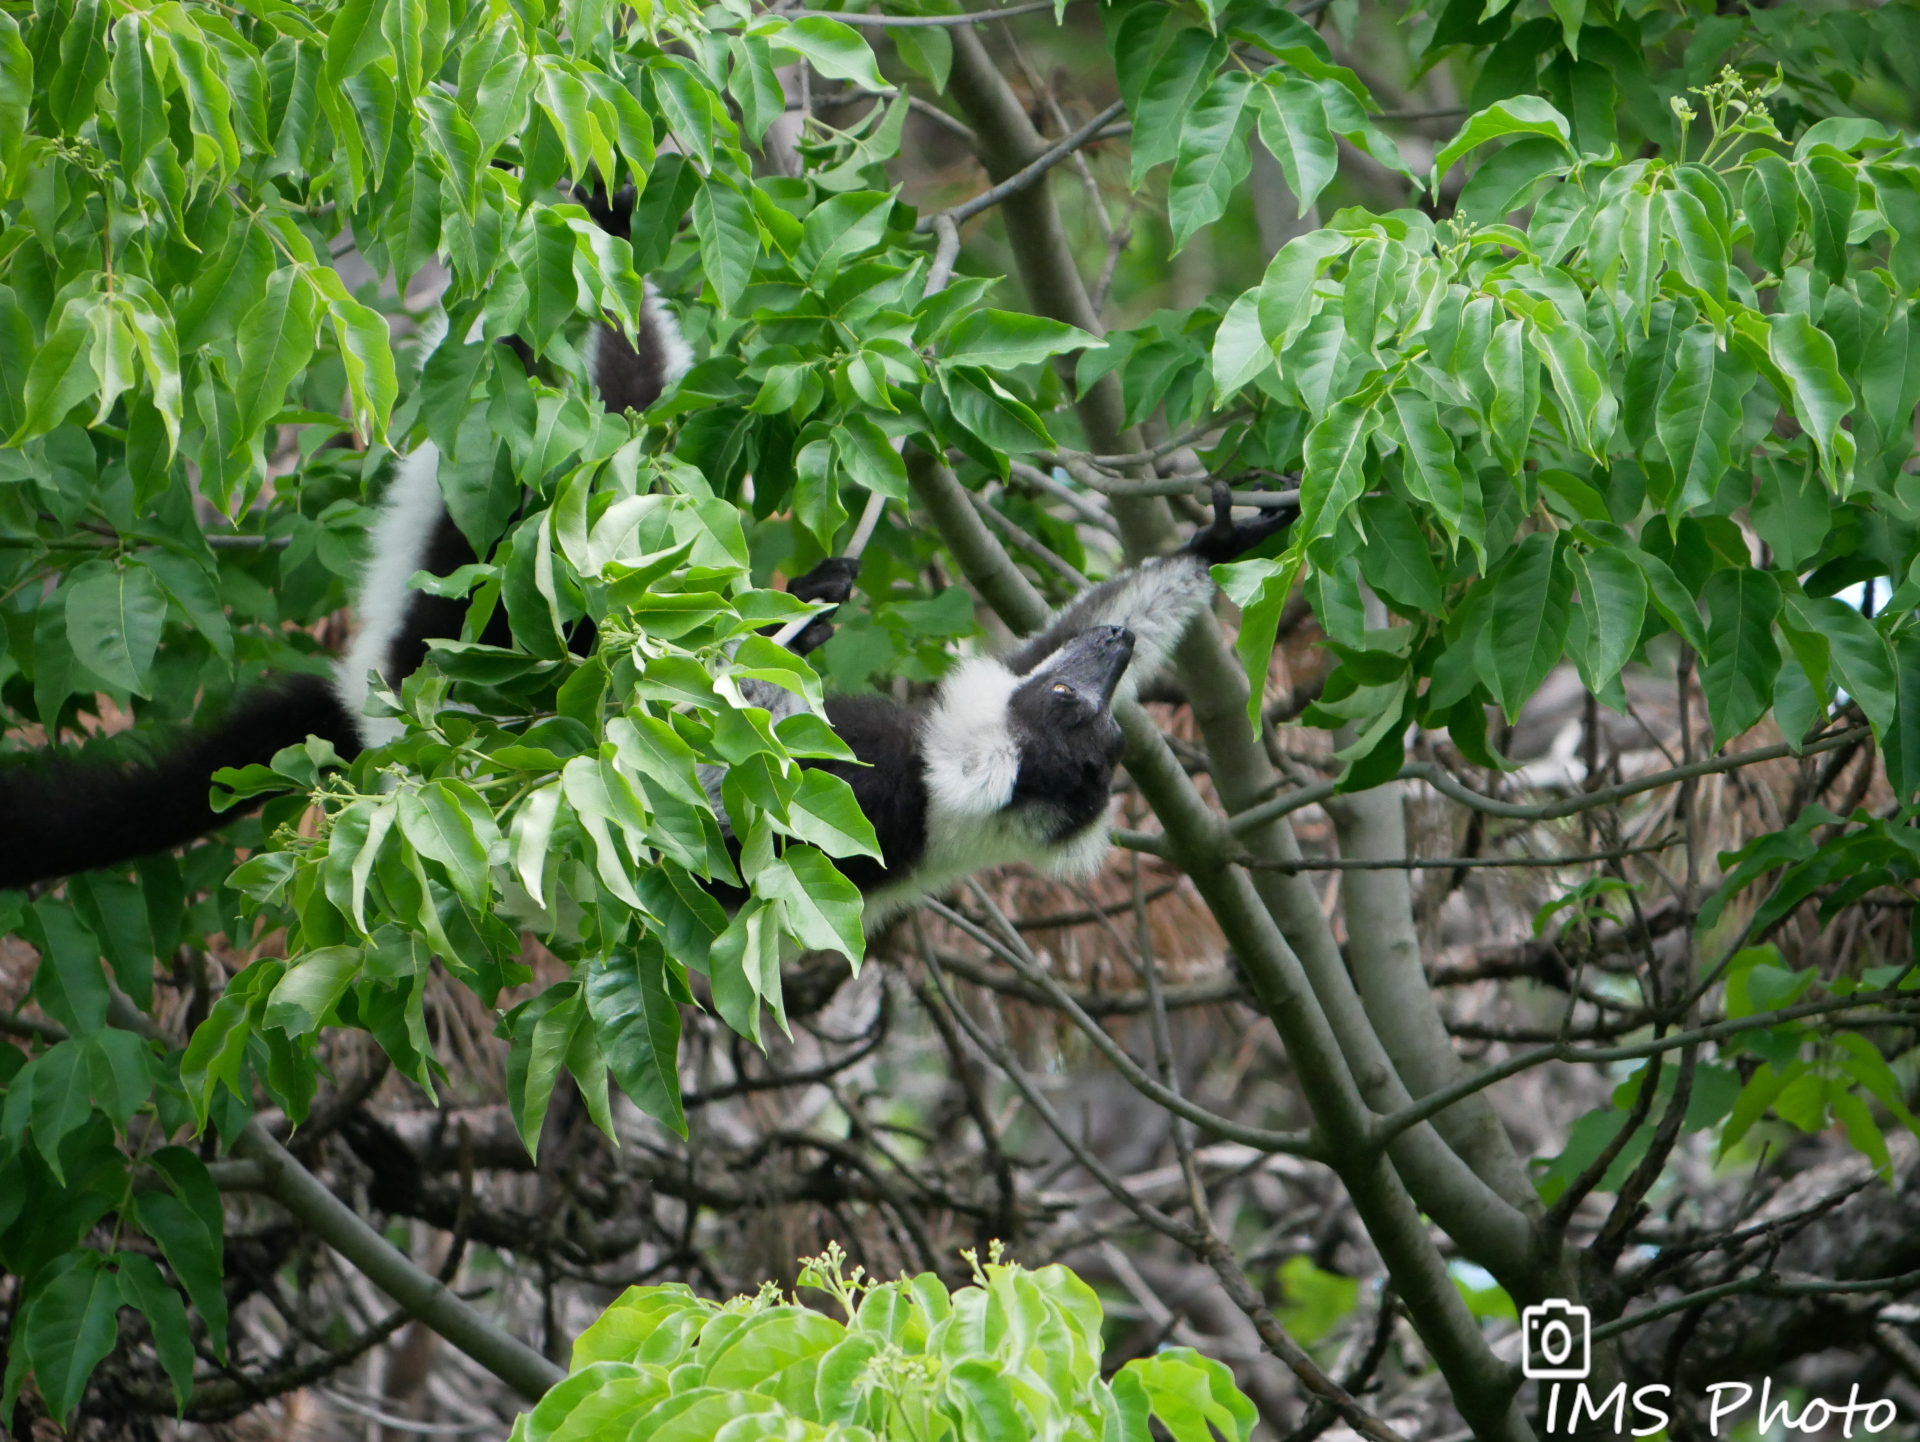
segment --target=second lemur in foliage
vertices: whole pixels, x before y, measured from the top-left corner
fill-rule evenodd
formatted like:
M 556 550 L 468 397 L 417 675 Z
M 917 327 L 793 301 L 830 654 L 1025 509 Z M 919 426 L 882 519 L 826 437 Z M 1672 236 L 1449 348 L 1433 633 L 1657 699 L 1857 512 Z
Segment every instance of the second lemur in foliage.
M 1235 524 L 1220 486 L 1215 520 L 1180 549 L 1087 590 L 1038 635 L 1006 656 L 965 658 L 917 708 L 874 696 L 833 696 L 826 701 L 827 719 L 861 764 L 819 763 L 848 781 L 877 834 L 885 864 L 861 856 L 838 864 L 866 896 L 870 924 L 982 867 L 1026 860 L 1058 875 L 1096 868 L 1107 846 L 1105 818 L 1112 777 L 1123 747 L 1112 704 L 1156 671 L 1214 594 L 1208 566 L 1238 556 L 1291 520 L 1292 512 L 1266 511 L 1256 520 Z M 372 552 L 356 598 L 357 634 L 331 677 L 288 677 L 242 697 L 222 722 L 153 744 L 139 761 L 110 763 L 58 751 L 0 767 L 0 888 L 19 887 L 181 845 L 233 819 L 208 808 L 209 777 L 216 769 L 264 762 L 312 734 L 329 740 L 344 759 L 399 736 L 399 722 L 364 716 L 369 671 L 395 689 L 425 660 L 430 639 L 460 637 L 466 604 L 408 588 L 416 571 L 445 576 L 476 559 L 441 498 L 438 450 L 427 444 L 404 459 L 372 529 Z M 649 289 L 636 347 L 603 326 L 595 357 L 595 381 L 611 407 L 645 409 L 691 360 L 670 315 Z M 839 603 L 850 595 L 858 564 L 830 559 L 788 587 L 803 599 Z M 832 634 L 823 615 L 789 644 L 804 655 Z M 800 704 L 790 693 L 771 687 L 751 696 L 777 713 Z M 509 645 L 504 616 L 497 613 L 487 643 Z M 719 811 L 719 771 L 701 768 Z

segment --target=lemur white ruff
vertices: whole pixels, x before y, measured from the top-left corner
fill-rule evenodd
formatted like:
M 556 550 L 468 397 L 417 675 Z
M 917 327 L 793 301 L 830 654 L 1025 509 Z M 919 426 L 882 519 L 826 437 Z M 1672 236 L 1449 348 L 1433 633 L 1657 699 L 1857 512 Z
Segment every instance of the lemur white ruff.
M 982 867 L 1024 860 L 1055 874 L 1087 874 L 1106 853 L 1108 796 L 1123 742 L 1111 706 L 1159 666 L 1214 593 L 1208 565 L 1240 554 L 1292 519 L 1278 510 L 1235 525 L 1220 487 L 1217 518 L 1176 554 L 1155 559 L 1083 594 L 1039 635 L 1005 657 L 964 659 L 923 706 L 909 707 L 878 696 L 834 696 L 825 703 L 829 722 L 862 764 L 820 763 L 847 780 L 877 833 L 885 863 L 857 857 L 838 864 L 866 896 L 869 925 Z M 0 888 L 19 887 L 185 844 L 232 819 L 207 808 L 208 777 L 217 768 L 263 762 L 311 734 L 329 739 L 343 758 L 394 738 L 398 723 L 362 715 L 369 670 L 396 687 L 425 659 L 429 637 L 458 638 L 466 605 L 407 588 L 416 571 L 445 575 L 476 558 L 442 503 L 436 449 L 428 444 L 404 460 L 372 530 L 373 552 L 357 598 L 358 633 L 331 678 L 293 676 L 243 697 L 220 724 L 165 740 L 140 760 L 105 763 L 57 751 L 0 768 Z M 637 349 L 607 329 L 598 344 L 594 377 L 609 405 L 644 409 L 688 364 L 687 350 L 664 307 L 649 294 Z M 849 596 L 858 565 L 831 559 L 789 587 L 805 599 L 841 602 Z M 790 643 L 802 655 L 825 641 L 832 628 L 822 616 Z M 509 646 L 503 613 L 497 612 L 485 641 Z M 775 710 L 795 702 L 782 690 L 761 698 Z M 718 772 L 704 778 L 718 801 Z

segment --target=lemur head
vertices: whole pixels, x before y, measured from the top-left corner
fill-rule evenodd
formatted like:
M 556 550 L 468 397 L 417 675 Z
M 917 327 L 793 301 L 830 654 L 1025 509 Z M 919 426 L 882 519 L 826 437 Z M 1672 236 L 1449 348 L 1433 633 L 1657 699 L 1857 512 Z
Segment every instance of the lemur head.
M 1105 812 L 1112 776 L 1125 744 L 1111 710 L 1113 697 L 1133 655 L 1136 638 L 1128 628 L 1111 624 L 1092 627 L 1063 645 L 1013 692 L 1008 705 L 1008 724 L 1019 746 L 1020 761 L 1011 804 L 1035 808 L 1051 842 L 1061 840 L 1083 829 Z
M 1112 711 L 1113 699 L 1134 652 L 1134 633 L 1119 625 L 1096 625 L 1069 638 L 1028 674 L 1015 674 L 999 659 L 974 658 L 949 675 L 925 724 L 927 778 L 935 806 L 951 818 L 999 818 L 1017 823 L 1033 843 L 1054 844 L 1087 830 L 1105 813 L 1113 773 L 1125 745 Z

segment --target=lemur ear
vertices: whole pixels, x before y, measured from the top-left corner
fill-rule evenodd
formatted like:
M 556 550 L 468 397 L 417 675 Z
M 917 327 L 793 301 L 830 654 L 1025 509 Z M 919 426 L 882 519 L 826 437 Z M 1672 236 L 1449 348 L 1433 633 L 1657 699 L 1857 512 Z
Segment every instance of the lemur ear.
M 1237 522 L 1232 519 L 1232 494 L 1228 483 L 1216 480 L 1212 485 L 1213 523 L 1195 532 L 1183 548 L 1186 553 L 1196 555 L 1210 565 L 1233 561 L 1292 523 L 1299 513 L 1297 501 L 1282 507 L 1266 508 L 1254 519 Z

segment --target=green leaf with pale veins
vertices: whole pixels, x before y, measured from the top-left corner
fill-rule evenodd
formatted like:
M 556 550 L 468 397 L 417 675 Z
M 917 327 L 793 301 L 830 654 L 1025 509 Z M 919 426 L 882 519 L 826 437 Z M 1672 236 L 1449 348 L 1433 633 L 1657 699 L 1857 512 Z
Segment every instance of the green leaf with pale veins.
M 1834 342 L 1803 313 L 1792 311 L 1768 316 L 1768 347 L 1770 356 L 1788 382 L 1795 416 L 1816 442 L 1827 474 L 1842 482 L 1851 470 L 1855 442 L 1840 424 L 1854 403 L 1852 392 L 1840 370 Z
M 0 11 L 0 169 L 10 173 L 16 168 L 25 135 L 27 116 L 34 90 L 34 68 L 31 56 L 22 40 L 17 23 L 11 15 Z
M 1737 459 L 1731 451 L 1743 418 L 1743 400 L 1758 376 L 1753 366 L 1735 351 L 1720 348 L 1714 327 L 1704 323 L 1689 327 L 1675 340 L 1672 375 L 1658 397 L 1655 419 L 1656 432 L 1668 456 L 1676 483 L 1669 510 L 1678 517 L 1711 500 L 1722 476 Z
M 241 402 L 240 431 L 229 454 L 235 454 L 281 410 L 288 385 L 306 366 L 314 351 L 316 320 L 313 289 L 296 266 L 277 269 L 268 278 L 264 295 L 240 322 L 236 339 L 241 368 L 233 389 Z
M 824 16 L 809 16 L 794 20 L 775 19 L 756 22 L 749 33 L 767 40 L 774 47 L 796 52 L 824 76 L 852 81 L 870 90 L 888 89 L 868 42 L 853 27 Z
M 1494 328 L 1483 364 L 1494 385 L 1488 412 L 1494 451 L 1510 474 L 1519 472 L 1524 461 L 1534 421 L 1539 408 L 1539 365 L 1537 356 L 1529 342 L 1525 322 L 1510 318 Z
M 535 351 L 538 355 L 565 324 L 573 318 L 579 299 L 574 270 L 575 238 L 563 219 L 543 207 L 530 213 L 533 232 L 522 267 L 528 289 L 528 322 Z
M 664 955 L 658 942 L 650 937 L 642 941 L 636 955 L 617 954 L 589 971 L 586 983 L 586 1000 L 601 1050 L 619 1086 L 640 1109 L 683 1137 L 687 1135 L 676 1064 L 681 1032 L 680 1008 L 667 991 Z
M 147 681 L 166 615 L 166 596 L 150 568 L 137 562 L 98 572 L 75 584 L 66 595 L 67 632 L 76 657 L 93 673 L 111 685 L 144 696 L 148 694 Z
M 39 1391 L 55 1423 L 62 1425 L 80 1402 L 95 1368 L 113 1349 L 119 1337 L 117 1313 L 123 1302 L 118 1276 L 105 1268 L 98 1252 L 81 1252 L 78 1265 L 59 1275 L 35 1295 L 24 1329 L 24 1343 Z
M 142 1253 L 123 1251 L 116 1254 L 121 1291 L 127 1303 L 137 1309 L 147 1319 L 155 1350 L 175 1394 L 178 1417 L 192 1396 L 194 1357 L 187 1312 L 179 1294 L 166 1282 L 153 1260 Z
M 1041 316 L 993 309 L 971 310 L 952 328 L 941 345 L 941 358 L 952 364 L 979 366 L 992 370 L 1018 367 L 1076 351 L 1105 349 L 1105 343 L 1082 329 Z
M 1249 171 L 1251 160 L 1247 137 L 1247 105 L 1256 83 L 1245 71 L 1230 70 L 1214 77 L 1182 124 L 1168 196 L 1175 254 L 1199 228 L 1218 220 Z
M 814 767 L 803 771 L 799 792 L 789 804 L 786 827 L 792 834 L 834 856 L 867 855 L 881 860 L 882 855 L 874 829 L 860 808 L 849 783 L 842 778 Z
M 1893 723 L 1898 701 L 1899 683 L 1893 649 L 1877 627 L 1856 608 L 1836 597 L 1794 597 L 1787 604 L 1790 612 L 1803 628 L 1819 633 L 1828 643 L 1831 666 L 1840 684 L 1858 704 L 1879 737 L 1884 737 Z
M 1700 198 L 1689 190 L 1676 188 L 1661 193 L 1665 207 L 1666 233 L 1677 245 L 1682 273 L 1688 281 L 1724 305 L 1727 299 L 1729 257 L 1726 244 Z
M 1432 170 L 1436 190 L 1438 180 L 1445 175 L 1454 162 L 1488 141 L 1515 134 L 1535 134 L 1555 139 L 1570 147 L 1571 129 L 1565 117 L 1545 99 L 1530 95 L 1521 95 L 1498 102 L 1474 114 L 1453 140 L 1436 155 Z
M 1388 394 L 1404 451 L 1403 480 L 1415 498 L 1431 508 L 1452 539 L 1467 539 L 1477 552 L 1483 554 L 1484 530 L 1467 506 L 1454 438 L 1441 423 L 1436 405 L 1426 396 L 1407 387 L 1399 387 Z
M 1485 652 L 1482 676 L 1510 723 L 1562 656 L 1571 616 L 1573 574 L 1557 552 L 1554 535 L 1540 531 L 1525 537 L 1493 575 L 1491 605 L 1483 641 Z
M 1332 533 L 1346 511 L 1357 500 L 1364 485 L 1362 467 L 1370 437 L 1379 419 L 1373 404 L 1351 399 L 1336 404 L 1306 438 L 1300 493 L 1301 515 L 1295 531 L 1298 544 L 1304 546 Z
M 1258 98 L 1258 122 L 1261 139 L 1278 162 L 1297 203 L 1297 217 L 1304 217 L 1338 170 L 1338 152 L 1318 87 L 1307 81 L 1286 78 L 1278 66 L 1265 74 Z
M 513 1014 L 513 1029 L 506 1072 L 510 1116 L 530 1156 L 535 1159 L 552 1091 L 572 1046 L 575 1031 L 588 1016 L 575 983 L 562 981 L 530 1001 Z
M 1814 262 L 1830 281 L 1841 282 L 1846 274 L 1848 236 L 1861 194 L 1855 168 L 1837 155 L 1817 151 L 1794 166 L 1798 189 L 1807 209 L 1807 228 L 1814 245 Z
M 1785 250 L 1799 229 L 1800 211 L 1794 169 L 1779 155 L 1766 151 L 1756 151 L 1751 157 L 1751 168 L 1742 193 L 1742 206 L 1751 231 L 1749 244 L 1754 258 L 1770 273 L 1777 275 L 1783 270 Z
M 1771 706 L 1774 682 L 1780 668 L 1780 656 L 1771 628 L 1783 605 L 1779 587 L 1772 575 L 1750 567 L 1730 567 L 1711 574 L 1701 592 L 1709 613 L 1701 680 L 1717 742 L 1722 743 L 1747 731 Z
M 1132 114 L 1134 129 L 1131 144 L 1131 184 L 1136 190 L 1152 167 L 1174 159 L 1178 152 L 1180 133 L 1195 98 L 1211 78 L 1228 46 L 1227 40 L 1194 26 L 1179 31 L 1150 73 Z
M 779 861 L 753 878 L 756 893 L 780 901 L 784 929 L 807 949 L 841 951 L 857 966 L 864 955 L 861 897 L 857 889 L 837 870 L 823 852 L 810 845 L 789 846 Z
M 1585 622 L 1586 645 L 1583 653 L 1574 657 L 1588 691 L 1599 693 L 1612 681 L 1637 648 L 1648 602 L 1648 585 L 1644 571 L 1627 555 L 1616 549 L 1599 549 L 1573 555 L 1573 566 Z
M 719 174 L 707 177 L 693 201 L 693 223 L 700 240 L 703 266 L 723 311 L 730 313 L 751 279 L 759 250 L 759 232 L 750 203 L 734 183 Z
M 102 304 L 98 297 L 88 296 L 74 299 L 65 306 L 51 335 L 33 356 L 27 372 L 24 390 L 24 419 L 8 444 L 15 447 L 62 424 L 70 410 L 97 394 L 101 380 L 92 362 L 96 316 Z

